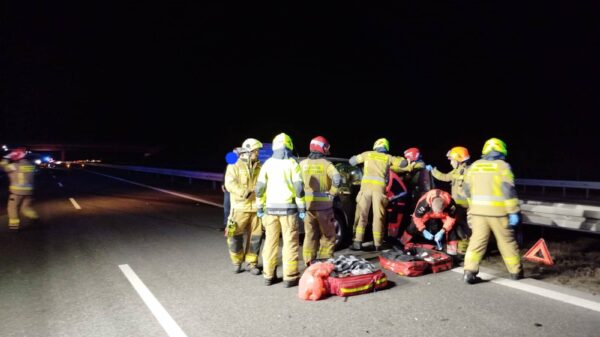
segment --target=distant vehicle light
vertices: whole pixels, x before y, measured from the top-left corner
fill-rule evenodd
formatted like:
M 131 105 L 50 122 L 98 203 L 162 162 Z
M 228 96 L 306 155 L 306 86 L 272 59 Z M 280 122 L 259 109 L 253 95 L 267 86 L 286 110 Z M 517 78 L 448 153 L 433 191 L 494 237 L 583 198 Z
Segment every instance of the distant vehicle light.
M 42 160 L 38 159 L 37 159 L 34 161 L 36 165 L 40 165 L 42 162 Z

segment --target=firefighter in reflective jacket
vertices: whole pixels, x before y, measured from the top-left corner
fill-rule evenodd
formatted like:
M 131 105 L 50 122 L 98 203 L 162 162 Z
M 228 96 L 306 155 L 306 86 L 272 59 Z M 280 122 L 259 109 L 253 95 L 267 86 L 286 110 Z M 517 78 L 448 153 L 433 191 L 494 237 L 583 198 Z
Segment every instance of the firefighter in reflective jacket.
M 472 164 L 467 172 L 464 183 L 464 189 L 469 205 L 468 212 L 472 233 L 465 257 L 464 266 L 464 281 L 472 285 L 480 280 L 477 276 L 480 262 L 486 250 L 490 234 L 494 234 L 500 252 L 512 279 L 516 280 L 523 277 L 523 271 L 513 228 L 519 223 L 519 209 L 517 196 L 514 184 L 514 177 L 509 164 L 503 160 L 507 155 L 506 145 L 501 139 L 491 138 L 484 145 L 482 152 L 482 159 L 476 161 Z
M 309 146 L 310 152 L 308 158 L 300 162 L 304 187 L 307 213 L 304 220 L 305 236 L 303 247 L 303 258 L 306 265 L 318 257 L 323 258 L 329 258 L 333 257 L 336 237 L 335 220 L 333 209 L 333 199 L 337 195 L 339 186 L 341 182 L 341 176 L 335 165 L 324 157 L 329 154 L 330 144 L 324 137 L 319 136 L 312 139 Z
M 450 255 L 456 255 L 457 237 L 454 230 L 456 206 L 450 194 L 440 189 L 432 189 L 423 195 L 418 201 L 414 212 L 412 216 L 412 222 L 401 238 L 401 242 L 405 244 L 411 241 L 416 234 L 428 241 L 433 241 L 436 243 L 438 250 L 442 250 L 444 241 L 447 241 L 446 252 Z
M 34 179 L 35 167 L 26 157 L 26 153 L 25 149 L 19 148 L 14 150 L 9 154 L 5 158 L 1 163 L 9 178 L 9 195 L 7 208 L 8 218 L 8 225 L 10 230 L 18 230 L 20 226 L 19 210 L 25 217 L 32 219 L 37 219 L 39 214 L 31 207 L 32 201 L 32 197 L 34 190 Z
M 263 147 L 261 142 L 250 137 L 243 142 L 239 157 L 235 164 L 228 165 L 225 176 L 225 189 L 230 192 L 231 209 L 227 222 L 226 233 L 228 246 L 231 260 L 234 266 L 234 273 L 242 272 L 242 262 L 246 262 L 245 269 L 254 275 L 259 275 L 261 272 L 257 265 L 262 236 L 262 227 L 256 214 L 257 209 L 254 191 L 261 166 L 258 160 L 258 150 Z
M 298 217 L 305 219 L 305 205 L 303 185 L 300 167 L 292 155 L 293 145 L 291 138 L 286 133 L 281 133 L 274 138 L 272 143 L 273 155 L 263 165 L 257 182 L 256 193 L 258 211 L 257 215 L 263 219 L 266 235 L 263 251 L 263 275 L 265 279 L 265 285 L 271 286 L 275 281 L 280 234 L 283 239 L 282 255 L 284 287 L 297 286 L 299 278 L 298 264 L 299 246 L 299 224 Z M 264 210 L 266 206 L 266 216 Z
M 409 170 L 406 159 L 399 157 L 395 157 L 389 154 L 389 141 L 383 137 L 374 142 L 373 151 L 367 151 L 355 156 L 351 157 L 349 161 L 351 165 L 364 164 L 360 190 L 356 198 L 357 206 L 356 214 L 359 218 L 355 222 L 355 236 L 351 249 L 356 250 L 361 250 L 370 210 L 372 206 L 373 216 L 373 239 L 376 252 L 381 250 L 386 207 L 388 202 L 385 191 L 386 186 L 388 182 L 388 170 L 390 169 L 395 172 L 404 172 Z
M 433 177 L 441 181 L 450 182 L 451 186 L 451 191 L 452 197 L 456 204 L 456 228 L 457 234 L 460 239 L 458 243 L 458 253 L 464 255 L 468 244 L 468 239 L 471 235 L 471 231 L 467 221 L 467 212 L 468 204 L 467 199 L 463 190 L 463 184 L 465 175 L 467 170 L 470 157 L 468 150 L 464 147 L 457 146 L 448 151 L 447 156 L 453 169 L 447 173 L 442 173 L 436 167 L 431 170 Z

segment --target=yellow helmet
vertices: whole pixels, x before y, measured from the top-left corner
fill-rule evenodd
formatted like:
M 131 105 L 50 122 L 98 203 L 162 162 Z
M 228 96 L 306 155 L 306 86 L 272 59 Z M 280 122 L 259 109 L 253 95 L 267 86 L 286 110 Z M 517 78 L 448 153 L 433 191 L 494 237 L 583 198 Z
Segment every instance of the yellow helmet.
M 501 140 L 497 138 L 489 138 L 485 143 L 482 152 L 483 155 L 486 155 L 492 151 L 495 151 L 504 155 L 505 156 L 507 156 L 507 148 L 505 143 Z
M 273 139 L 272 144 L 272 150 L 276 150 L 286 148 L 291 151 L 293 150 L 293 145 L 291 137 L 284 133 L 280 133 Z
M 244 151 L 251 152 L 251 151 L 259 149 L 263 147 L 262 143 L 256 139 L 252 138 L 248 138 L 243 142 L 242 147 Z
M 458 147 L 454 147 L 448 151 L 447 155 L 448 159 L 455 160 L 460 163 L 470 159 L 470 155 L 466 147 L 456 146 Z
M 377 148 L 384 147 L 386 151 L 389 151 L 389 141 L 385 138 L 381 138 L 376 140 L 373 146 L 373 150 L 375 150 Z

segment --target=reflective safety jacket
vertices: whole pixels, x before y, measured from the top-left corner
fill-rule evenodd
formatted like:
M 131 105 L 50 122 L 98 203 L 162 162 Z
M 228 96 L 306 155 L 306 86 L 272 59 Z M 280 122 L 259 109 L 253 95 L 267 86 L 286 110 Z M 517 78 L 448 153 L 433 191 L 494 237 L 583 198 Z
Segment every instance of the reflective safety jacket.
M 260 162 L 256 161 L 255 163 L 251 164 L 247 161 L 240 159 L 239 158 L 235 164 L 228 165 L 225 175 L 225 188 L 230 192 L 231 198 L 231 208 L 243 212 L 256 212 L 257 209 L 256 204 L 255 190 L 258 177 L 261 167 Z
M 463 185 L 466 172 L 468 168 L 467 162 L 461 162 L 456 168 L 451 171 L 447 173 L 443 173 L 436 169 L 435 167 L 432 171 L 432 175 L 437 179 L 441 181 L 450 182 L 451 188 L 452 197 L 458 205 L 467 208 L 468 204 L 466 196 L 463 189 Z
M 285 215 L 294 214 L 299 211 L 303 212 L 306 210 L 305 205 L 303 185 L 300 167 L 296 160 L 292 158 L 280 159 L 272 157 L 265 162 L 260 171 L 257 182 L 256 193 L 256 202 L 259 209 L 266 207 L 266 213 L 272 215 Z
M 35 167 L 28 159 L 23 159 L 10 163 L 3 161 L 2 165 L 7 173 L 10 181 L 9 189 L 10 193 L 18 195 L 32 195 L 34 188 L 34 179 Z
M 413 220 L 418 230 L 423 231 L 426 227 L 426 222 L 432 219 L 440 219 L 443 223 L 443 228 L 447 233 L 452 229 L 456 221 L 455 216 L 456 207 L 450 194 L 440 189 L 433 189 L 425 193 L 418 201 L 413 216 Z M 439 213 L 434 213 L 431 206 L 434 198 L 441 197 L 443 201 L 443 210 Z
M 467 198 L 469 205 L 468 213 L 473 215 L 490 216 L 506 216 L 507 214 L 519 212 L 518 200 L 514 184 L 514 177 L 510 165 L 501 159 L 491 160 L 481 159 L 474 162 L 467 171 L 464 182 L 464 192 Z
M 316 159 L 307 158 L 300 162 L 300 166 L 304 185 L 306 208 L 308 210 L 324 210 L 332 208 L 333 204 L 333 197 L 337 196 L 339 186 L 341 181 L 341 177 L 339 172 L 333 163 L 324 158 Z
M 388 169 L 398 173 L 408 171 L 407 161 L 401 157 L 395 157 L 389 154 L 375 151 L 367 151 L 355 156 L 350 159 L 350 163 L 353 165 L 364 163 L 363 174 L 361 182 L 361 189 L 366 188 L 373 190 L 384 192 L 388 178 Z

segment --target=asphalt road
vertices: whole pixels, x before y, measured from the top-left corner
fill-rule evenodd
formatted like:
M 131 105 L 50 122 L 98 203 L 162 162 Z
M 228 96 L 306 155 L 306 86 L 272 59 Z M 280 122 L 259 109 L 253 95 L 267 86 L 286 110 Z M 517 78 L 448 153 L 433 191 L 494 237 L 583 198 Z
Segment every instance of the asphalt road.
M 39 176 L 36 206 L 42 219 L 34 223 L 26 222 L 20 233 L 10 233 L 4 225 L 0 226 L 0 336 L 170 336 L 325 336 L 528 336 L 597 336 L 600 329 L 600 311 L 513 288 L 512 283 L 529 285 L 543 293 L 549 289 L 599 307 L 600 298 L 548 285 L 535 280 L 488 282 L 472 286 L 463 284 L 460 273 L 450 271 L 413 278 L 401 277 L 385 271 L 394 286 L 383 291 L 347 298 L 333 297 L 317 302 L 303 301 L 297 298 L 298 288 L 285 289 L 281 283 L 268 287 L 263 285 L 263 278 L 246 273 L 232 274 L 223 232 L 215 230 L 222 226 L 222 209 L 83 171 L 44 170 Z M 5 208 L 1 208 L 0 224 L 7 223 Z M 77 210 L 69 198 L 82 208 Z

